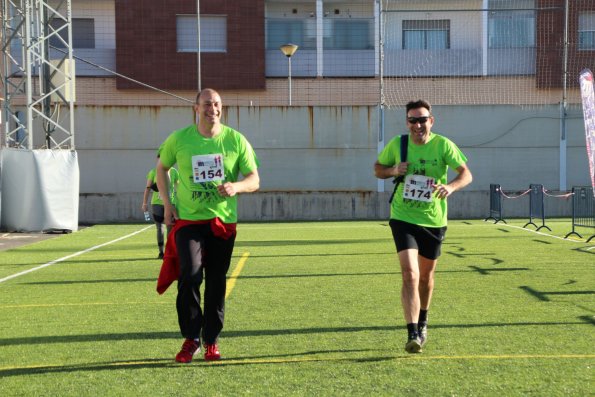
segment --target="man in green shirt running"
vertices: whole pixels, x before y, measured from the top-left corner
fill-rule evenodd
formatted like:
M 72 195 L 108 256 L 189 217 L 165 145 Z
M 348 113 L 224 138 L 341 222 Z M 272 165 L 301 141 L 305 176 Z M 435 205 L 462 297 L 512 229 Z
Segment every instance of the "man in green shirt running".
M 168 191 L 167 171 L 176 163 L 180 180 L 177 190 L 177 202 L 175 208 L 168 198 L 164 198 L 164 224 L 173 226 L 166 248 L 162 272 L 170 265 L 179 266 L 178 279 L 178 291 L 176 305 L 181 333 L 185 339 L 180 351 L 176 356 L 176 362 L 189 363 L 196 352 L 200 350 L 201 338 L 205 349 L 204 360 L 219 360 L 220 356 L 217 341 L 223 327 L 226 286 L 226 275 L 229 268 L 236 234 L 237 210 L 237 194 L 257 191 L 259 187 L 258 160 L 251 145 L 241 133 L 221 123 L 222 105 L 220 96 L 214 89 L 204 89 L 198 94 L 194 108 L 199 122 L 173 132 L 160 148 L 157 166 L 157 183 L 159 191 Z M 204 313 L 201 309 L 200 286 L 204 278 L 205 283 Z
M 434 286 L 434 274 L 447 226 L 447 197 L 471 183 L 472 175 L 466 164 L 467 158 L 452 141 L 431 131 L 434 119 L 431 113 L 431 106 L 427 101 L 420 100 L 406 104 L 406 122 L 409 133 L 405 162 L 400 156 L 401 136 L 394 137 L 380 153 L 374 166 L 375 176 L 381 179 L 403 177 L 403 182 L 398 185 L 391 204 L 390 224 L 397 251 L 402 274 L 401 300 L 408 331 L 408 337 L 405 348 L 408 353 L 418 353 L 427 340 L 427 316 Z M 458 175 L 451 181 L 447 182 L 447 171 L 449 167 L 455 170 Z

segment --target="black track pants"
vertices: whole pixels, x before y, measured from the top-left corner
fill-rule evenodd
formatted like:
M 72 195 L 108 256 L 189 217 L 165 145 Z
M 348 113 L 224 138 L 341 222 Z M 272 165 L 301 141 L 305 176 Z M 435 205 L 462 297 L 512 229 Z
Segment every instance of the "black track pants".
M 183 337 L 191 339 L 201 337 L 204 343 L 215 343 L 223 327 L 226 286 L 226 275 L 230 265 L 235 239 L 235 235 L 226 240 L 214 236 L 209 223 L 185 226 L 176 232 L 175 237 L 180 267 L 180 273 L 178 281 L 178 292 L 176 304 L 180 329 Z M 204 314 L 201 308 L 200 286 L 204 278 L 205 284 L 204 295 Z

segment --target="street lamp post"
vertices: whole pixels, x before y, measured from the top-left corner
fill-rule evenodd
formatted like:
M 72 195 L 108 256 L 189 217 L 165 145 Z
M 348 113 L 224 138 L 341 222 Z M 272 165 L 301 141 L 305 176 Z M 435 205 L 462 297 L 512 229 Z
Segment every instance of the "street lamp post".
M 297 45 L 289 43 L 290 44 L 285 44 L 281 46 L 280 47 L 281 52 L 288 58 L 288 73 L 289 95 L 289 106 L 293 105 L 292 104 L 291 81 L 291 58 L 293 54 L 297 51 L 298 47 Z

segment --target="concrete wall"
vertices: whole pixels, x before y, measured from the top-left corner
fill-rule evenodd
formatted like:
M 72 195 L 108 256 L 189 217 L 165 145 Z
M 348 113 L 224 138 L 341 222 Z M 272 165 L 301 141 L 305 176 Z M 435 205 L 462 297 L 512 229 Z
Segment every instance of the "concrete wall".
M 379 184 L 373 174 L 372 167 L 377 155 L 380 118 L 379 108 L 370 106 L 318 107 L 258 107 L 235 106 L 225 108 L 225 120 L 227 124 L 242 131 L 252 143 L 260 159 L 261 189 L 259 193 L 243 196 L 240 200 L 240 220 L 333 219 L 384 219 L 388 217 L 388 197 L 393 186 L 390 180 Z M 467 155 L 474 178 L 473 185 L 449 198 L 450 218 L 486 218 L 489 210 L 489 184 L 498 182 L 509 196 L 527 190 L 530 183 L 541 183 L 553 195 L 559 188 L 559 107 L 479 106 L 436 106 L 433 112 L 436 118 L 435 131 L 453 139 Z M 79 222 L 86 223 L 142 220 L 141 204 L 146 174 L 155 164 L 156 149 L 171 131 L 191 123 L 193 114 L 190 107 L 104 107 L 80 106 L 76 108 L 76 139 L 81 179 Z M 577 106 L 570 109 L 567 124 L 567 187 L 590 184 L 581 109 Z M 384 114 L 386 140 L 405 132 L 404 109 L 388 110 Z M 546 197 L 546 212 L 547 216 L 570 216 L 570 200 Z M 515 200 L 504 200 L 504 217 L 526 216 L 528 212 L 528 196 Z

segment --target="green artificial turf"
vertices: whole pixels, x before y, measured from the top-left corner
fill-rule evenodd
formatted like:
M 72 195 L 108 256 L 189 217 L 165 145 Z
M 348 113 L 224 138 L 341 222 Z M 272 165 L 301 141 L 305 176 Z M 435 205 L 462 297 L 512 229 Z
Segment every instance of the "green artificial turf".
M 557 219 L 546 222 L 552 231 L 523 228 L 525 219 L 495 224 L 481 220 L 451 221 L 437 270 L 434 297 L 429 316 L 429 340 L 422 354 L 410 355 L 404 351 L 406 332 L 400 302 L 400 272 L 389 228 L 386 221 L 277 223 L 241 223 L 229 276 L 231 284 L 226 305 L 226 324 L 219 342 L 223 360 L 205 363 L 200 355 L 189 365 L 176 364 L 173 359 L 181 344 L 175 309 L 175 284 L 161 297 L 154 291 L 161 261 L 156 260 L 155 231 L 146 225 L 100 225 L 0 253 L 0 280 L 50 263 L 43 268 L 0 282 L 0 395 L 7 396 L 129 396 L 133 395 L 278 396 L 406 395 L 411 396 L 559 396 L 592 394 L 595 357 L 595 241 L 585 243 L 592 230 L 582 230 L 588 237 L 564 240 L 571 227 L 569 219 Z

